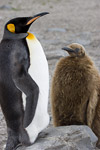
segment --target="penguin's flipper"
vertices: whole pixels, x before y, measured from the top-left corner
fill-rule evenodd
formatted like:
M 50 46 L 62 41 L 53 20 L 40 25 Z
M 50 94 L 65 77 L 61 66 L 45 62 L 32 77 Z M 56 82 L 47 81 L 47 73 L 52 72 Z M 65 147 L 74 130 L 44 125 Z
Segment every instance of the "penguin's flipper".
M 38 86 L 28 73 L 27 69 L 26 68 L 27 61 L 25 65 L 25 60 L 24 57 L 23 59 L 22 57 L 20 62 L 20 59 L 17 59 L 15 63 L 12 64 L 12 75 L 13 73 L 12 77 L 16 87 L 22 92 L 25 93 L 26 97 L 26 105 L 24 119 L 24 127 L 26 128 L 31 122 L 34 116 L 35 112 L 38 99 L 39 93 L 39 88 Z M 24 63 L 21 62 L 23 62 L 24 60 Z M 16 62 L 16 66 L 15 64 Z
M 25 109 L 24 122 L 24 127 L 26 128 L 31 122 L 34 116 L 35 112 L 38 99 L 39 91 L 39 89 L 37 85 L 33 79 L 32 79 L 28 73 L 25 73 L 21 78 L 19 77 L 14 79 L 15 84 L 21 91 L 25 93 L 26 97 L 26 105 Z
M 98 141 L 96 146 L 99 148 L 100 148 L 100 94 L 99 92 L 98 99 L 99 97 L 98 101 L 95 111 L 95 115 L 92 123 L 92 127 L 91 127 L 93 131 L 96 135 L 98 137 Z
M 35 82 L 28 73 L 23 74 L 23 77 L 19 78 L 15 78 L 14 80 L 15 84 L 20 90 L 21 91 L 25 93 L 26 97 L 26 104 L 24 118 L 24 127 L 26 128 L 31 122 L 34 116 L 36 108 L 37 102 L 38 101 L 39 89 L 36 83 Z
M 91 128 L 93 120 L 94 120 L 95 112 L 98 101 L 98 95 L 97 90 L 94 90 L 94 91 L 91 95 L 89 99 L 88 105 L 87 108 L 87 125 Z

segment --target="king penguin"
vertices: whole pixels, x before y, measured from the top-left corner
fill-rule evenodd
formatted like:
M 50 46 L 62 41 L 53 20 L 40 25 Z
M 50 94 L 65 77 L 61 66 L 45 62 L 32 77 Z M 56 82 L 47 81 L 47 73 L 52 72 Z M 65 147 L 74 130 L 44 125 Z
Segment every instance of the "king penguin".
M 44 15 L 48 14 L 48 12 L 44 12 L 36 15 L 32 17 L 23 17 L 15 18 L 7 22 L 4 29 L 4 34 L 0 44 L 0 103 L 5 119 L 7 125 L 7 129 L 8 137 L 6 146 L 5 150 L 15 150 L 16 148 L 20 143 L 27 146 L 33 144 L 37 137 L 40 132 L 45 128 L 46 128 L 49 123 L 49 117 L 47 108 L 48 106 L 49 83 L 49 76 L 48 65 L 47 60 L 42 47 L 40 43 L 37 39 L 33 34 L 28 32 L 28 30 L 31 24 L 37 19 Z
M 100 142 L 100 75 L 98 70 L 89 56 L 86 54 L 85 49 L 82 45 L 75 43 L 73 43 L 62 49 L 66 51 L 70 54 L 70 55 L 62 58 L 61 58 L 57 64 L 56 69 L 55 69 L 52 81 L 51 94 L 51 104 L 52 108 L 53 122 L 54 126 L 76 125 L 88 125 L 94 132 L 98 137 Z

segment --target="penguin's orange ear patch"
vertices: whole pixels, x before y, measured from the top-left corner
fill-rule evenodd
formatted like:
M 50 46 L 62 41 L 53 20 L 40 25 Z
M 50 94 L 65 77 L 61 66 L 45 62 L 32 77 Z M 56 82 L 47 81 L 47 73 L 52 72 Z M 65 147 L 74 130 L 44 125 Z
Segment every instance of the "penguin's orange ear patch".
M 15 25 L 13 24 L 8 24 L 7 27 L 7 29 L 11 32 L 15 33 Z

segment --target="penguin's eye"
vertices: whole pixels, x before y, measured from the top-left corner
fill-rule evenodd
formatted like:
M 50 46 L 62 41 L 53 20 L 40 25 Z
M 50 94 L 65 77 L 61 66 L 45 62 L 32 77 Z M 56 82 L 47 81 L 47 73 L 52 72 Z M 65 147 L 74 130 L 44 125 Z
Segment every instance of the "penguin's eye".
M 15 25 L 13 24 L 9 24 L 8 23 L 7 28 L 10 32 L 15 33 Z

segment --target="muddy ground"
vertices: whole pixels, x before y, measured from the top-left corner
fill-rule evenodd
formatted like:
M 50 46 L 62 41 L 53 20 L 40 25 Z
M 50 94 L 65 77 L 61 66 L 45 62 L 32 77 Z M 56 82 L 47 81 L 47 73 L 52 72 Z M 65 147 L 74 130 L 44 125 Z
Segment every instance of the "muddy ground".
M 52 77 L 56 62 L 58 61 L 61 56 L 63 56 L 67 55 L 66 53 L 61 50 L 61 48 L 73 42 L 77 42 L 84 45 L 88 54 L 91 56 L 99 70 L 100 70 L 100 1 L 98 0 L 26 0 L 0 0 L 0 40 L 2 39 L 4 27 L 5 24 L 9 19 L 20 16 L 31 16 L 40 12 L 46 11 L 50 12 L 50 14 L 46 16 L 39 19 L 31 26 L 30 31 L 35 33 L 35 34 L 40 41 L 43 47 L 47 57 L 49 65 L 50 73 L 50 82 Z M 7 136 L 6 133 L 6 125 L 1 110 L 0 113 L 0 150 L 3 150 L 3 146 L 6 141 Z M 51 116 L 50 106 L 49 104 L 49 112 Z

